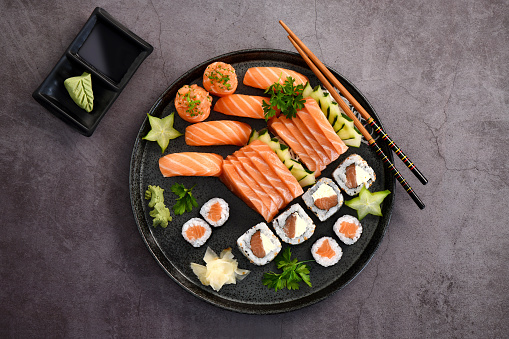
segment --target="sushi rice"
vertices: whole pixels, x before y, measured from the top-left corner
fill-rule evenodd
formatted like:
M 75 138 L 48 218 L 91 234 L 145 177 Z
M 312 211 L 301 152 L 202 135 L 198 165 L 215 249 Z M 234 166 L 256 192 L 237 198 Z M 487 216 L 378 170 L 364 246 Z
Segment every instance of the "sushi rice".
M 317 263 L 325 267 L 331 266 L 337 263 L 341 259 L 342 255 L 342 250 L 336 241 L 331 237 L 322 237 L 315 242 L 312 247 L 311 250 L 313 257 Z M 328 241 L 331 249 L 334 253 L 331 258 L 318 254 L 319 251 L 323 244 L 326 240 Z
M 355 243 L 360 237 L 362 233 L 362 226 L 360 222 L 356 217 L 349 215 L 344 215 L 337 220 L 333 227 L 334 232 L 338 236 L 341 241 L 347 245 L 351 245 Z M 341 229 L 341 223 L 345 222 L 356 225 L 357 227 L 354 234 L 350 236 L 348 236 L 344 233 L 345 231 Z
M 334 179 L 338 184 L 348 195 L 353 196 L 359 193 L 363 185 L 368 189 L 376 179 L 376 176 L 374 171 L 362 157 L 357 154 L 351 154 L 334 170 L 333 175 Z M 347 183 L 346 171 L 348 166 L 353 164 L 357 166 L 367 173 L 369 177 L 367 180 L 353 188 L 349 188 L 346 183 Z
M 243 235 L 238 238 L 237 243 L 239 249 L 243 254 L 247 258 L 254 264 L 260 266 L 264 265 L 270 262 L 277 256 L 281 249 L 281 244 L 279 240 L 269 228 L 266 223 L 262 222 L 248 229 Z M 272 244 L 273 249 L 268 252 L 266 251 L 265 255 L 262 259 L 256 256 L 251 249 L 251 237 L 259 230 L 263 236 L 267 237 Z
M 211 228 L 203 219 L 199 218 L 193 218 L 184 223 L 182 230 L 182 235 L 186 241 L 187 241 L 194 247 L 199 247 L 203 245 L 207 241 L 210 236 L 212 232 Z M 193 231 L 192 228 L 193 226 L 203 227 L 203 234 L 194 235 L 188 233 Z
M 224 199 L 220 198 L 212 198 L 203 205 L 200 210 L 200 213 L 202 216 L 211 226 L 218 227 L 222 226 L 229 218 L 229 205 Z M 216 203 L 219 203 L 221 210 L 221 215 L 219 220 L 214 221 L 209 217 L 209 213 L 211 209 Z
M 310 238 L 314 233 L 316 227 L 312 220 L 306 213 L 304 209 L 297 203 L 289 208 L 284 212 L 277 217 L 273 222 L 273 226 L 277 234 L 283 242 L 295 245 L 303 242 Z M 293 214 L 297 214 L 299 219 L 298 219 L 297 223 L 301 222 L 305 222 L 305 228 L 302 233 L 292 238 L 288 237 L 285 228 L 287 219 Z M 296 230 L 300 226 L 296 225 Z
M 317 181 L 317 183 L 310 188 L 303 194 L 302 198 L 309 209 L 318 217 L 320 221 L 324 221 L 337 212 L 342 205 L 344 200 L 339 187 L 335 184 L 333 180 L 324 177 Z M 337 196 L 337 204 L 327 210 L 319 209 L 315 204 L 315 200 L 313 195 L 322 185 L 326 185 L 330 186 Z

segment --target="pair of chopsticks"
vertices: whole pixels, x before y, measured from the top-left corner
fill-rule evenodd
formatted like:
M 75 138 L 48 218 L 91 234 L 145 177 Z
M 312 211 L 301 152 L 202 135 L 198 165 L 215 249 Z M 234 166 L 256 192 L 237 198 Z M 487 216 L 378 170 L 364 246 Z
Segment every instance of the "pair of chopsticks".
M 355 126 L 361 133 L 367 141 L 370 146 L 374 149 L 376 154 L 380 156 L 386 165 L 420 209 L 424 209 L 425 205 L 420 199 L 408 183 L 377 144 L 370 134 L 342 99 L 334 88 L 335 87 L 339 90 L 344 97 L 350 102 L 366 121 L 369 124 L 374 128 L 375 132 L 381 135 L 383 140 L 387 141 L 389 146 L 401 159 L 423 184 L 427 184 L 427 180 L 404 153 L 356 100 L 327 68 L 282 21 L 278 21 L 288 33 L 288 37 L 294 46 L 313 72 L 319 79 L 349 118 L 353 120 Z M 334 86 L 331 85 L 331 81 Z

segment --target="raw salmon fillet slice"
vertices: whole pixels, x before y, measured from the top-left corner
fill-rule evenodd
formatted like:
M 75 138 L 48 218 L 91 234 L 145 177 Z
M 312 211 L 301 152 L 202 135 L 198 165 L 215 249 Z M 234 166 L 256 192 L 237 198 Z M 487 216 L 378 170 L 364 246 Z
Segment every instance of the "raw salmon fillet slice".
M 248 145 L 242 149 L 243 153 L 250 159 L 253 165 L 259 172 L 264 173 L 265 177 L 284 199 L 284 206 L 291 202 L 294 198 L 288 187 L 283 183 L 279 177 L 257 152 L 251 150 Z
M 217 203 L 212 204 L 207 215 L 208 219 L 209 219 L 213 222 L 218 222 L 221 218 L 222 210 L 223 210 L 221 205 L 219 202 L 215 202 Z
M 261 214 L 266 219 L 267 223 L 271 221 L 274 215 L 276 215 L 279 209 L 270 196 L 266 194 L 258 182 L 248 174 L 245 171 L 242 165 L 235 157 L 235 155 L 231 155 L 226 158 L 233 165 L 239 176 L 249 187 L 259 199 L 260 199 L 267 209 L 267 214 Z
M 284 199 L 280 196 L 278 191 L 273 187 L 266 177 L 266 173 L 261 172 L 256 169 L 250 159 L 244 154 L 243 150 L 238 150 L 234 155 L 237 159 L 242 167 L 248 175 L 252 177 L 260 186 L 266 195 L 270 197 L 276 206 L 279 211 L 284 205 Z
M 328 239 L 325 239 L 322 244 L 317 250 L 316 253 L 321 256 L 323 257 L 332 258 L 336 253 L 331 247 Z
M 303 194 L 303 190 L 298 182 L 285 165 L 281 162 L 279 158 L 276 154 L 268 145 L 263 142 L 259 140 L 255 140 L 246 147 L 256 152 L 270 167 L 291 192 L 293 199 Z
M 220 179 L 229 189 L 246 203 L 250 207 L 258 213 L 262 215 L 264 218 L 269 215 L 269 211 L 258 196 L 245 182 L 239 175 L 234 165 L 227 159 L 223 162 L 223 172 Z
M 290 70 L 282 68 L 274 67 L 253 67 L 248 69 L 245 75 L 243 80 L 243 84 L 249 86 L 262 89 L 267 89 L 273 84 L 279 81 L 282 85 L 288 76 L 293 77 L 295 86 L 300 84 L 305 85 L 308 80 L 305 76 L 297 72 Z
M 220 98 L 216 103 L 213 109 L 218 112 L 228 115 L 233 116 L 245 117 L 257 119 L 263 119 L 265 118 L 262 104 L 265 100 L 268 104 L 270 99 L 260 96 L 252 96 L 240 94 L 233 94 Z
M 241 122 L 229 120 L 219 120 L 215 121 L 211 121 L 201 122 L 188 126 L 185 131 L 185 141 L 187 145 L 196 146 L 227 145 L 233 145 L 242 146 L 247 144 L 252 129 L 248 124 Z
M 222 171 L 222 165 L 223 159 L 220 155 L 212 153 L 186 152 L 179 153 L 175 153 L 169 154 L 159 159 L 159 168 L 164 177 L 183 176 L 219 176 Z
M 335 132 L 331 125 L 323 113 L 315 100 L 311 98 L 307 98 L 305 101 L 303 110 L 310 114 L 316 123 L 320 132 L 328 139 L 334 148 L 339 154 L 343 154 L 348 148 Z
M 301 132 L 311 145 L 315 151 L 318 156 L 320 157 L 321 161 L 325 166 L 336 160 L 339 155 L 335 152 L 337 154 L 335 158 L 331 156 L 331 150 L 327 143 L 328 142 L 326 138 L 323 138 L 323 135 L 312 129 L 312 126 L 308 126 L 298 115 L 297 118 L 292 119 L 292 121 L 295 125 L 297 129 Z
M 188 228 L 185 232 L 186 232 L 186 236 L 191 240 L 200 239 L 204 235 L 206 231 L 205 228 L 199 225 L 195 225 L 197 226 L 192 226 Z

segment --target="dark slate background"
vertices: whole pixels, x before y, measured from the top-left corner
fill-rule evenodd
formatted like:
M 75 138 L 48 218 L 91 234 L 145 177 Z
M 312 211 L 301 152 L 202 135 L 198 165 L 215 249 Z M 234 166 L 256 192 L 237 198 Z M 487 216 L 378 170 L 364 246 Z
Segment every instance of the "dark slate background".
M 508 264 L 509 252 L 508 206 L 509 128 L 508 104 L 509 54 L 509 5 L 507 1 L 418 1 L 414 0 L 346 1 L 97 1 L 49 1 L 5 0 L 0 3 L 0 174 L 0 227 L 0 336 L 8 338 L 55 337 L 194 337 L 284 337 L 393 337 L 492 338 L 509 336 Z M 169 84 L 193 66 L 217 55 L 247 48 L 274 48 L 294 51 L 278 22 L 282 18 L 324 62 L 348 77 L 368 98 L 388 131 L 430 180 L 423 187 L 398 160 L 397 164 L 428 207 L 421 212 L 398 184 L 393 216 L 384 240 L 370 263 L 346 288 L 318 304 L 290 313 L 267 316 L 245 315 L 219 309 L 190 295 L 170 279 L 152 258 L 138 232 L 131 209 L 128 180 L 130 156 L 135 138 L 147 111 Z M 98 5 L 155 47 L 153 53 L 141 66 L 90 139 L 79 134 L 42 108 L 31 96 Z

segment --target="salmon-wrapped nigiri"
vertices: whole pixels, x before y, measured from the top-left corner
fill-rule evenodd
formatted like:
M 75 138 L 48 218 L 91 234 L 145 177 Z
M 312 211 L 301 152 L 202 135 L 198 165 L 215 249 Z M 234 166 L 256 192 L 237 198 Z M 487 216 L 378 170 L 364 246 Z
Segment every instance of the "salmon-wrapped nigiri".
M 212 153 L 186 152 L 179 153 L 175 153 L 169 154 L 159 159 L 159 168 L 164 177 L 183 176 L 219 176 L 222 171 L 222 167 L 223 159 L 220 155 Z
M 284 84 L 287 77 L 292 77 L 294 80 L 294 85 L 296 86 L 300 84 L 305 85 L 308 80 L 305 76 L 297 72 L 290 70 L 282 68 L 274 67 L 253 67 L 248 69 L 245 75 L 243 80 L 243 84 L 249 86 L 257 88 L 265 89 L 269 88 L 273 84 L 279 81 L 280 84 Z
M 196 146 L 227 145 L 233 145 L 242 146 L 247 144 L 252 129 L 248 124 L 241 122 L 229 120 L 219 120 L 215 121 L 201 122 L 188 126 L 185 131 L 185 140 L 187 145 Z
M 186 121 L 193 123 L 202 121 L 209 117 L 212 99 L 208 92 L 194 83 L 192 86 L 186 85 L 179 89 L 176 95 L 175 102 L 175 107 L 179 116 Z
M 257 119 L 264 119 L 265 117 L 262 104 L 265 102 L 268 104 L 270 99 L 265 97 L 259 96 L 252 96 L 240 94 L 233 94 L 221 98 L 217 101 L 214 107 L 215 111 L 228 115 L 235 116 L 252 118 Z
M 229 64 L 222 62 L 214 62 L 207 67 L 204 73 L 203 78 L 203 84 L 204 88 L 212 94 L 220 97 L 230 95 L 234 93 L 237 87 L 238 83 L 237 77 L 234 68 Z

